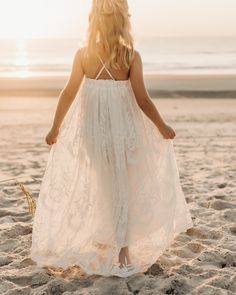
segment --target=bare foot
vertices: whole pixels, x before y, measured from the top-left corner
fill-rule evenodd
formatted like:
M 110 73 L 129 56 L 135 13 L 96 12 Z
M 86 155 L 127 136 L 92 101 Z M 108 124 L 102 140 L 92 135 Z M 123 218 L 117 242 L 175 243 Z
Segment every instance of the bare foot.
M 131 260 L 130 258 L 129 251 L 128 247 L 125 247 L 121 248 L 119 255 L 119 258 L 120 268 L 124 266 L 124 265 L 131 264 Z

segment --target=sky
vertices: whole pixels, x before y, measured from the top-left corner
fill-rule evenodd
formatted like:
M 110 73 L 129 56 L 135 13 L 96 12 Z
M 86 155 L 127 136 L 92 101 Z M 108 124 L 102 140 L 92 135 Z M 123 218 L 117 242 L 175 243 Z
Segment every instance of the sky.
M 135 37 L 154 36 L 236 36 L 236 0 L 137 0 L 129 0 L 131 20 Z M 35 38 L 84 38 L 86 33 L 88 13 L 91 5 L 92 0 L 0 0 L 0 39 L 10 38 L 14 39 Z

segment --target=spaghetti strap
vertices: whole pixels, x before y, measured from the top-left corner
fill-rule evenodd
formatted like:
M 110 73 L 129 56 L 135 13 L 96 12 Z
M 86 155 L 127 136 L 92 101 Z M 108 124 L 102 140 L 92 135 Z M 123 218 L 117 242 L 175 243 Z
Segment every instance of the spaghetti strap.
M 98 73 L 95 79 L 97 80 L 100 75 L 104 69 L 105 69 L 107 73 L 108 73 L 112 80 L 116 80 L 115 79 L 111 73 L 106 66 L 106 62 L 105 64 L 102 59 L 98 54 L 98 57 L 102 65 L 102 67 Z

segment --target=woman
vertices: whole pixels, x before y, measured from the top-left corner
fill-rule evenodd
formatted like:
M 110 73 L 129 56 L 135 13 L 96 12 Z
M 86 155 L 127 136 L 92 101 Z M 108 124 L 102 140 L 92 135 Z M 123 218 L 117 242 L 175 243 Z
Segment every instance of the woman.
M 63 267 L 78 265 L 88 274 L 113 275 L 124 277 L 147 270 L 173 241 L 175 236 L 193 226 L 192 221 L 179 180 L 179 176 L 173 149 L 174 130 L 165 123 L 149 96 L 144 84 L 141 55 L 134 49 L 127 0 L 94 0 L 90 14 L 87 44 L 76 52 L 70 77 L 60 96 L 52 127 L 46 137 L 47 144 L 52 145 L 41 186 L 34 219 L 31 256 L 40 266 L 58 266 Z

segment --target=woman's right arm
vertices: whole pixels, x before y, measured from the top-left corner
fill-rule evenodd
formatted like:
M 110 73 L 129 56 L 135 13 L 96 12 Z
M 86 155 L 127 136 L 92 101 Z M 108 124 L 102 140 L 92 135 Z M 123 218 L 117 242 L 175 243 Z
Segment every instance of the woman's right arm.
M 130 79 L 131 83 L 136 99 L 137 102 L 142 111 L 150 118 L 157 127 L 165 139 L 173 139 L 176 135 L 174 130 L 169 126 L 165 123 L 155 106 L 150 97 L 146 89 L 143 76 L 143 69 L 142 60 L 140 55 L 136 50 L 133 62 L 130 71 Z
M 54 117 L 53 123 L 51 129 L 47 135 L 45 140 L 47 144 L 51 145 L 57 142 L 57 138 L 61 124 L 72 103 L 75 98 L 78 91 L 84 75 L 82 64 L 82 49 L 79 49 L 75 54 L 73 62 L 72 67 L 71 73 L 67 82 L 63 89 L 60 93 L 58 102 Z

